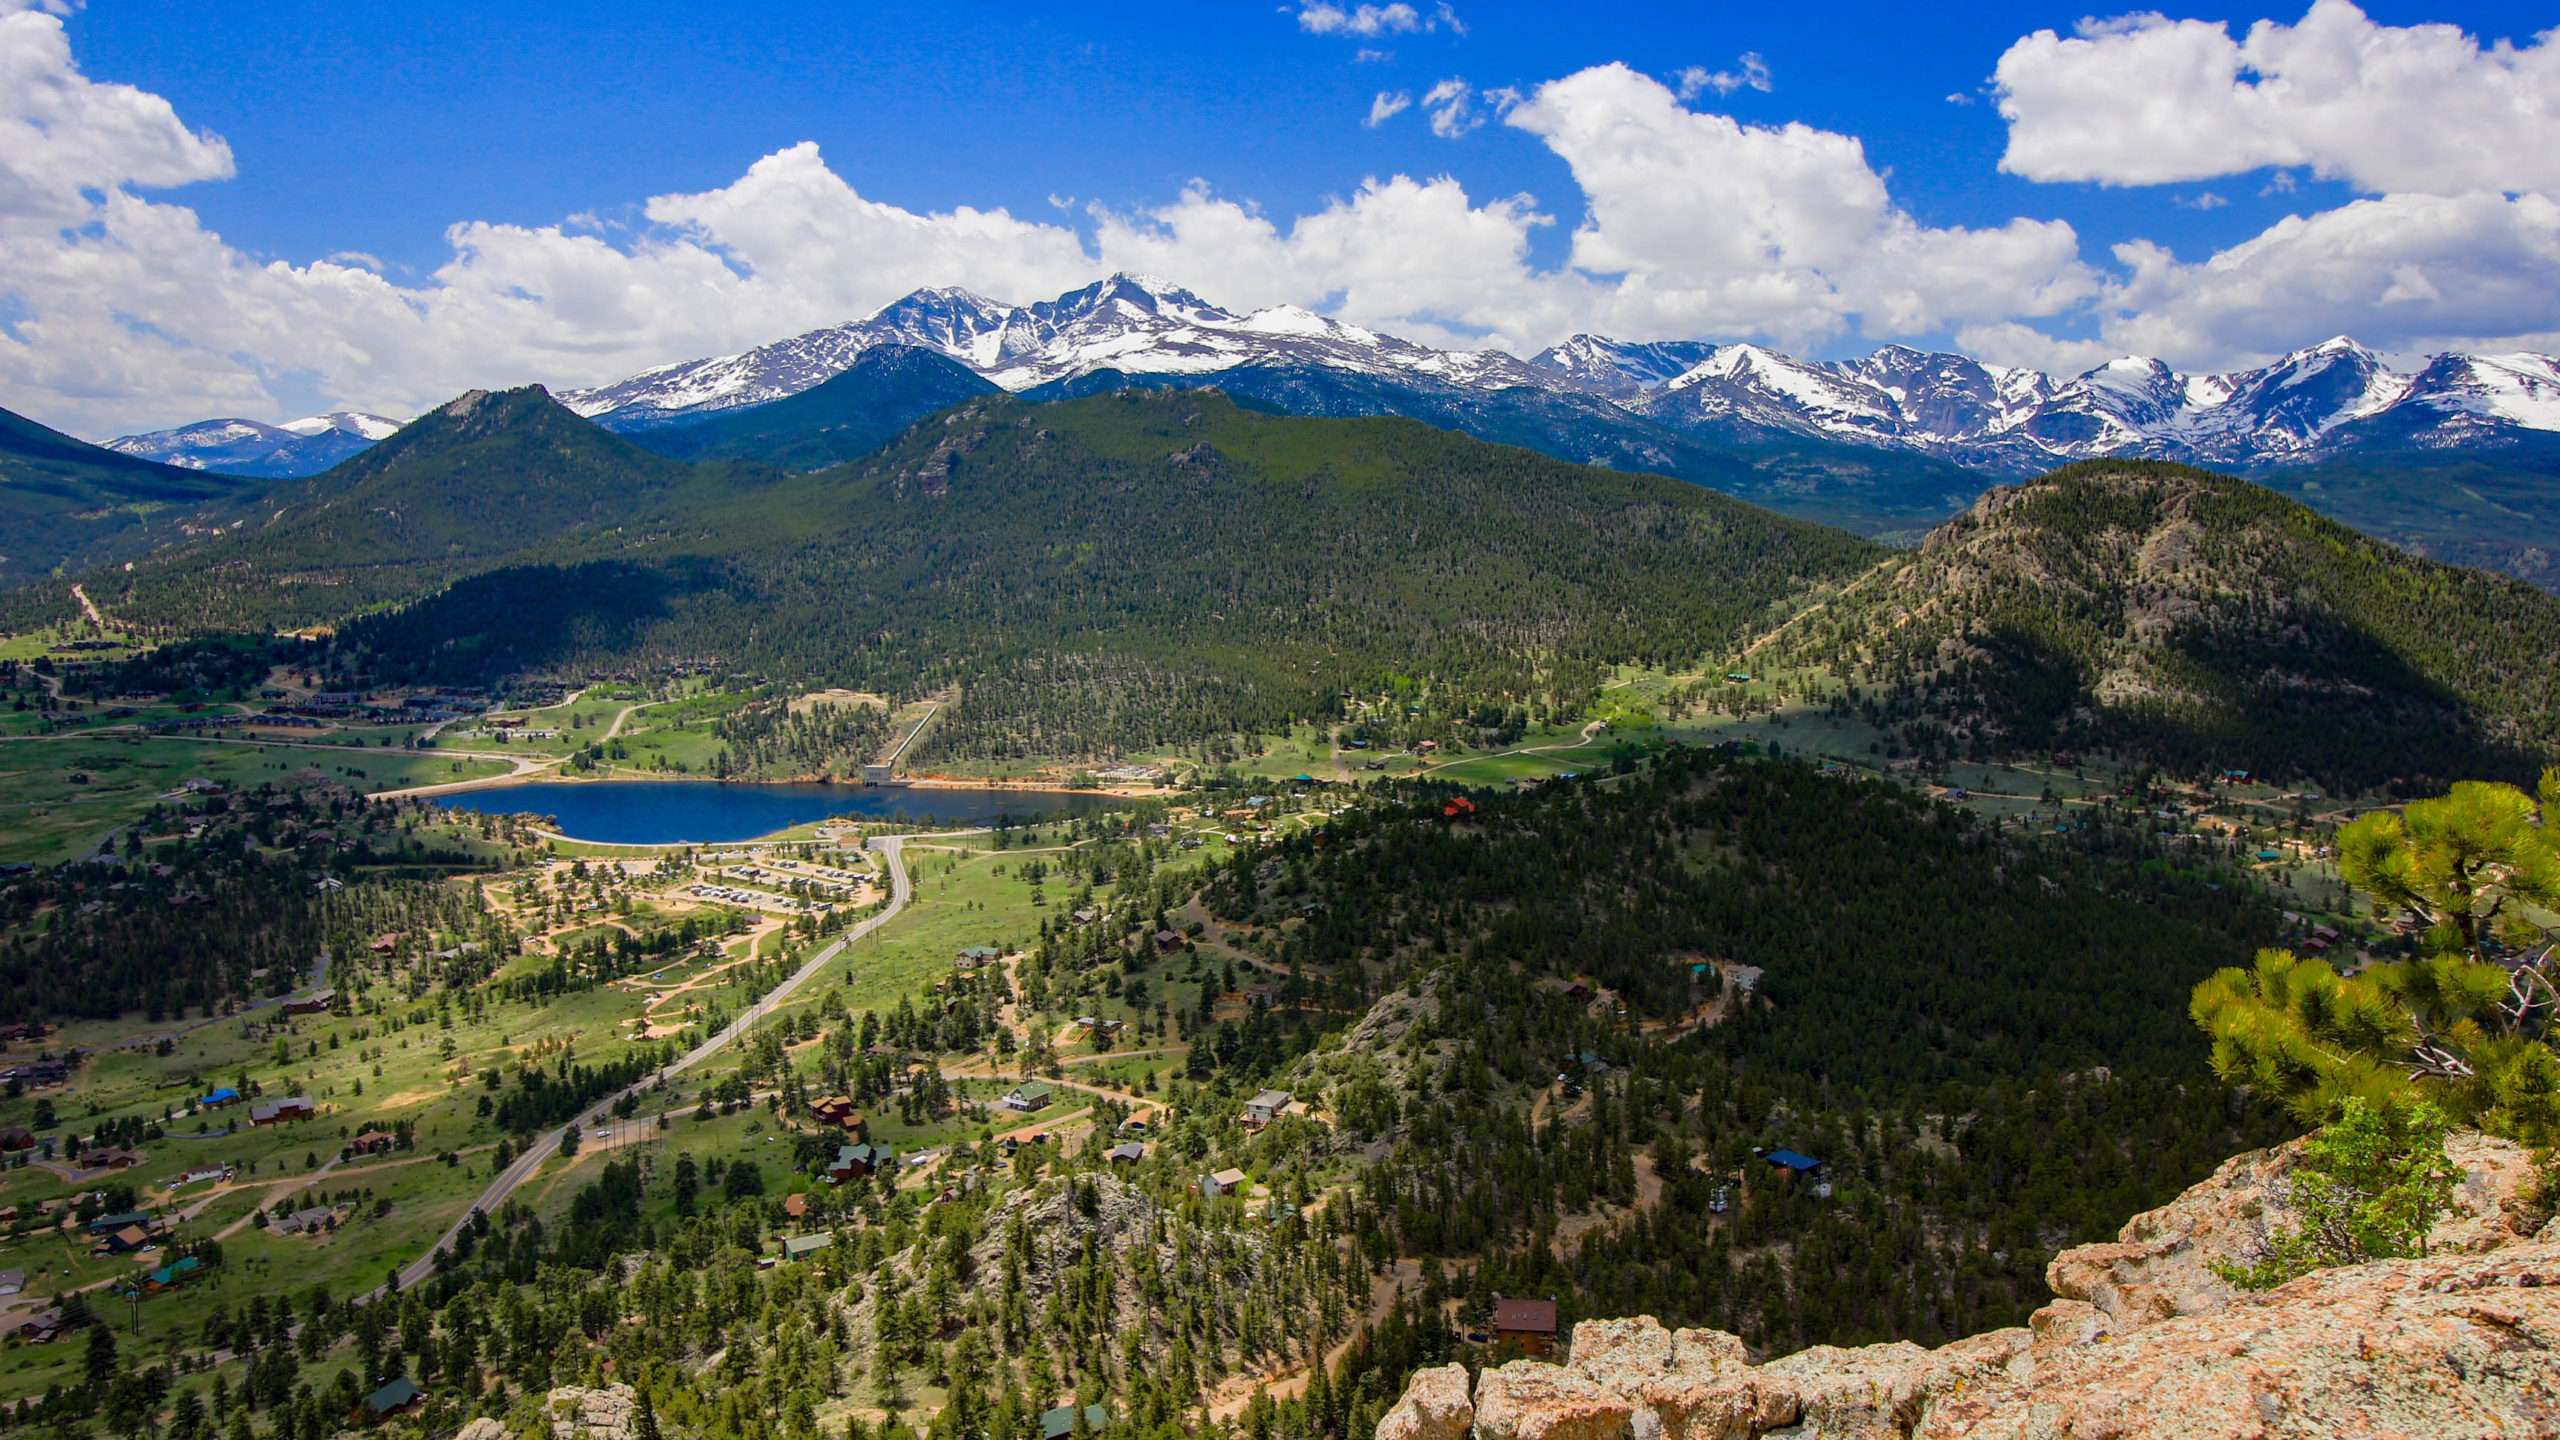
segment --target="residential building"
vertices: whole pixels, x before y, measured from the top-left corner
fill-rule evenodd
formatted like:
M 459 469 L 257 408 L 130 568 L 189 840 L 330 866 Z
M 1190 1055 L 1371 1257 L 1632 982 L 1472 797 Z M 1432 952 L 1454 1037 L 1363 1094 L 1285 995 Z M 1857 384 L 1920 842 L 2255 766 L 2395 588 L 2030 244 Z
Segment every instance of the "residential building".
M 293 1096 L 280 1099 L 255 1102 L 250 1111 L 251 1124 L 261 1126 L 308 1118 L 316 1112 L 313 1102 L 305 1096 Z
M 1494 1308 L 1494 1331 L 1497 1345 L 1525 1355 L 1543 1356 L 1552 1352 L 1558 1330 L 1558 1306 L 1553 1299 L 1498 1298 Z

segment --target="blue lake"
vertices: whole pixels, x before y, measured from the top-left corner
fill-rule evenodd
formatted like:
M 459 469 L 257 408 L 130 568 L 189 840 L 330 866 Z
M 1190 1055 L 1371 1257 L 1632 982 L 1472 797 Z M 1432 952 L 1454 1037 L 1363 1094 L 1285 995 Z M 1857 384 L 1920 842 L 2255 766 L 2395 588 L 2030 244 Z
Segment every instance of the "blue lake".
M 1028 821 L 1111 808 L 1115 802 L 1106 796 L 1054 792 L 981 790 L 931 787 L 647 781 L 575 782 L 539 781 L 451 792 L 435 798 L 438 805 L 487 813 L 553 816 L 561 833 L 585 841 L 616 844 L 720 843 L 753 838 L 798 825 L 840 816 L 907 821 L 928 825 L 978 825 L 1004 818 Z

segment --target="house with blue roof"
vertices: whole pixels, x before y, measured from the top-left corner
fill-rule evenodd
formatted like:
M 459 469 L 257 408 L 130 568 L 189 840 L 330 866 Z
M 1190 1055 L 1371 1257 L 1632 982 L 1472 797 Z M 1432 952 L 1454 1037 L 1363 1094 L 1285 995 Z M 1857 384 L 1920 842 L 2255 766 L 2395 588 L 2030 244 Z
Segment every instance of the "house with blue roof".
M 1817 1159 L 1789 1149 L 1778 1149 L 1764 1152 L 1761 1158 L 1769 1165 L 1792 1176 L 1809 1178 L 1820 1175 L 1824 1163 Z

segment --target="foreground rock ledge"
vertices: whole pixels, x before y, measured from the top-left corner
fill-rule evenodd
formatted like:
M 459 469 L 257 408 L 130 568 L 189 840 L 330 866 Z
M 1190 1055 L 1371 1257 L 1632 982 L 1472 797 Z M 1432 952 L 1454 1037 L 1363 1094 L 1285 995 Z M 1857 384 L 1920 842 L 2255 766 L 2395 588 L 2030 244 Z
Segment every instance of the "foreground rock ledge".
M 2292 1146 L 2240 1156 L 2168 1205 L 2130 1221 L 2115 1243 L 2063 1251 L 2047 1270 L 2057 1298 L 2022 1328 L 1983 1333 L 1932 1351 L 1906 1343 L 1846 1349 L 1822 1346 L 1755 1366 L 1736 1337 L 1712 1330 L 1667 1330 L 1650 1316 L 1577 1324 L 1566 1364 L 1518 1360 L 1470 1378 L 1459 1365 L 1421 1371 L 1378 1427 L 1378 1440 L 1750 1440 L 1767 1435 L 1794 1440 L 2099 1440 L 2103 1437 L 2443 1437 L 2560 1436 L 2560 1220 L 2524 1235 L 2517 1192 L 2528 1170 L 2524 1151 L 2504 1142 L 2468 1135 L 2451 1152 L 2468 1176 L 2454 1213 L 2434 1233 L 2430 1258 L 2327 1270 L 2266 1294 L 2238 1295 L 2211 1275 L 2210 1261 L 2249 1255 L 2283 1216 L 2282 1181 L 2298 1154 Z

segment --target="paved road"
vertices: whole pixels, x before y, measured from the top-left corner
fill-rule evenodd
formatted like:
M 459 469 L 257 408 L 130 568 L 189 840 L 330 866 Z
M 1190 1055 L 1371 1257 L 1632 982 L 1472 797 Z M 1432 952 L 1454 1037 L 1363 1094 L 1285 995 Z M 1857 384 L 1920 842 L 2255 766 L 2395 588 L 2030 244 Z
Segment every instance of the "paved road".
M 664 1078 L 689 1070 L 722 1051 L 799 990 L 853 943 L 881 928 L 903 910 L 912 896 L 912 882 L 903 864 L 902 849 L 907 836 L 873 837 L 868 847 L 879 854 L 892 883 L 888 908 L 855 924 L 713 1036 L 650 1077 L 602 1099 L 576 1119 L 573 1126 L 582 1128 L 604 1121 L 624 1095 L 637 1096 Z M 474 1211 L 490 1216 L 559 1149 L 560 1131 L 554 1130 L 538 1140 L 490 1181 L 468 1210 L 424 1254 L 397 1272 L 400 1288 L 411 1288 L 433 1274 L 437 1255 L 449 1249 Z M 381 1295 L 379 1287 L 360 1298 L 369 1301 Z

